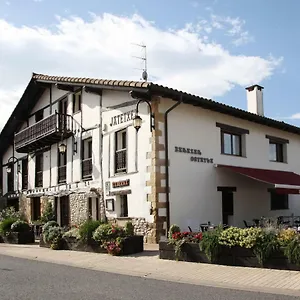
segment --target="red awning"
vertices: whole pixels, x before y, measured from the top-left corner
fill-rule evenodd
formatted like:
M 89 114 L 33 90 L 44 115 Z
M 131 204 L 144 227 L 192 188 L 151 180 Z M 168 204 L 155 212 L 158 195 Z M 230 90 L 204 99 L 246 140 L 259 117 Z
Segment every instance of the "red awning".
M 292 172 L 275 170 L 261 169 L 253 168 L 241 167 L 226 165 L 219 165 L 219 164 L 215 166 L 219 168 L 224 168 L 234 172 L 251 178 L 255 180 L 267 183 L 273 185 L 279 192 L 283 192 L 288 189 L 290 194 L 300 194 L 300 175 Z

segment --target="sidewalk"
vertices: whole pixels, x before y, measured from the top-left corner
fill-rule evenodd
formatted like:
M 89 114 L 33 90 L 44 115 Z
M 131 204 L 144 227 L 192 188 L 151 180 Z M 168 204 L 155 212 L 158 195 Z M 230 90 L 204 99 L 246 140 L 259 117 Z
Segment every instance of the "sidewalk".
M 139 254 L 123 257 L 115 257 L 105 254 L 101 254 L 72 251 L 56 251 L 45 248 L 41 248 L 37 245 L 20 245 L 0 244 L 0 254 L 4 255 L 66 265 L 94 270 L 148 278 L 201 285 L 264 292 L 278 294 L 293 295 L 300 296 L 300 272 L 237 267 L 181 262 L 162 260 L 158 258 L 158 249 L 157 245 L 145 245 L 145 251 Z

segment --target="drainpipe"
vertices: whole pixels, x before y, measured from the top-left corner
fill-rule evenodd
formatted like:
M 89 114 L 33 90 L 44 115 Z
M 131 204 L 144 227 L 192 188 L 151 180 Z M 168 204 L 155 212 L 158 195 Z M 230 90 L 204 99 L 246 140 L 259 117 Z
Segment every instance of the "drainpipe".
M 165 142 L 165 156 L 166 176 L 166 210 L 167 228 L 167 232 L 169 231 L 170 225 L 170 197 L 169 192 L 170 188 L 169 183 L 169 153 L 168 134 L 168 114 L 174 109 L 182 103 L 182 96 L 181 94 L 179 101 L 177 102 L 172 106 L 168 109 L 166 111 L 164 114 L 164 120 Z

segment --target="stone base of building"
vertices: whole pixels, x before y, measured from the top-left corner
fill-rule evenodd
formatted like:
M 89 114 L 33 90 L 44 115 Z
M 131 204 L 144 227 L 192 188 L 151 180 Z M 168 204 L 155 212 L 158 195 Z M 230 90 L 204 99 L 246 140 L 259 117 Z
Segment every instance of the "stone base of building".
M 19 201 L 19 208 L 20 212 L 27 221 L 31 223 L 34 221 L 34 199 L 39 198 L 39 204 L 38 206 L 40 210 L 37 215 L 42 216 L 48 202 L 51 202 L 54 210 L 57 216 L 57 220 L 60 225 L 78 225 L 85 221 L 90 217 L 97 219 L 103 219 L 105 208 L 102 199 L 103 199 L 101 190 L 94 189 L 86 192 L 67 192 L 55 195 L 32 195 L 21 194 Z
M 125 222 L 131 221 L 134 227 L 134 233 L 137 235 L 143 235 L 144 237 L 144 243 L 152 244 L 156 244 L 160 241 L 159 240 L 155 223 L 151 223 L 146 221 L 145 218 L 133 218 L 127 217 L 129 218 L 112 218 L 108 220 L 119 225 L 119 226 L 123 226 L 127 223 Z

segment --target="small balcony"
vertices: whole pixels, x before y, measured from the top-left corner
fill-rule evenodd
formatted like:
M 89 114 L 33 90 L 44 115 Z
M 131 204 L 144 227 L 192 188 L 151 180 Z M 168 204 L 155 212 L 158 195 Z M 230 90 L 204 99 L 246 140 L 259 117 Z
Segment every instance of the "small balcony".
M 59 142 L 62 138 L 65 139 L 73 135 L 73 121 L 71 115 L 64 115 L 55 113 L 30 126 L 15 134 L 15 146 L 16 152 L 21 153 L 28 153 L 37 149 L 52 145 L 53 144 Z

